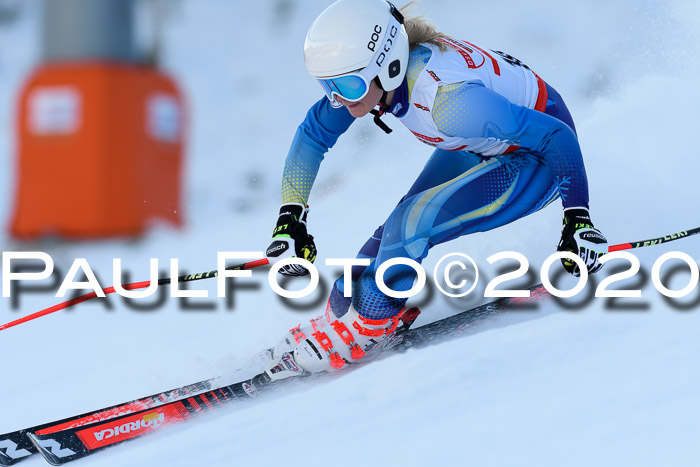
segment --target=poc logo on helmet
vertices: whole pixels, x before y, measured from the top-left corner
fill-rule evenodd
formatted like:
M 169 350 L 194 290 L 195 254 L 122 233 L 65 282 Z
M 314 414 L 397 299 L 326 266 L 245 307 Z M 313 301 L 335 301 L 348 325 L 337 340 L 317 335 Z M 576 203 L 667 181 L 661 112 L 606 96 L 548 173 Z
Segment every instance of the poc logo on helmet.
M 398 28 L 393 25 L 389 32 L 389 38 L 387 39 L 382 52 L 378 55 L 376 60 L 376 64 L 381 67 L 385 58 L 386 58 L 386 54 L 390 52 L 394 42 L 394 38 L 395 38 L 398 32 Z
M 367 45 L 368 49 L 374 52 L 376 47 L 376 44 L 380 37 L 379 35 L 382 31 L 382 27 L 379 25 L 375 25 L 374 30 L 371 36 L 371 40 L 369 41 Z

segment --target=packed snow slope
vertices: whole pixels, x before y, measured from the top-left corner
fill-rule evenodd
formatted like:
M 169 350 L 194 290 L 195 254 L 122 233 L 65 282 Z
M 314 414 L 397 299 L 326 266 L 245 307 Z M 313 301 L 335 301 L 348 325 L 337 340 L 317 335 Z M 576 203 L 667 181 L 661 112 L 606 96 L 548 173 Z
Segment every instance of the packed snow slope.
M 387 358 L 311 388 L 242 407 L 233 407 L 81 460 L 81 466 L 328 465 L 619 466 L 695 465 L 700 457 L 699 286 L 674 304 L 660 296 L 649 279 L 654 262 L 665 252 L 677 250 L 699 260 L 700 240 L 693 238 L 635 251 L 643 271 L 618 285 L 642 290 L 642 297 L 610 301 L 599 298 L 570 310 L 556 303 L 540 307 L 540 318 L 489 329 L 465 338 Z M 387 137 L 367 119 L 359 120 L 327 156 L 311 197 L 310 231 L 316 236 L 324 289 L 295 307 L 281 301 L 267 286 L 265 270 L 239 282 L 227 301 L 216 297 L 216 281 L 203 281 L 191 287 L 210 291 L 208 299 L 168 300 L 154 311 L 132 311 L 119 297 L 94 301 L 0 333 L 0 429 L 2 433 L 119 402 L 241 368 L 255 361 L 257 351 L 274 344 L 288 327 L 316 316 L 337 270 L 322 266 L 325 258 L 352 257 L 410 185 L 431 152 L 389 117 L 394 133 Z M 613 244 L 643 239 L 698 226 L 697 174 L 700 167 L 697 155 L 700 6 L 694 1 L 492 1 L 424 0 L 419 10 L 447 33 L 515 55 L 564 95 L 577 123 L 589 178 L 593 220 Z M 188 272 L 215 270 L 217 251 L 262 251 L 276 219 L 282 165 L 297 125 L 322 92 L 303 67 L 302 46 L 306 29 L 327 3 L 322 1 L 227 2 L 186 0 L 175 4 L 165 28 L 164 68 L 181 82 L 191 113 L 184 201 L 187 223 L 181 231 L 157 224 L 141 239 L 21 244 L 0 233 L 2 251 L 37 250 L 49 252 L 64 275 L 75 258 L 86 258 L 105 287 L 112 284 L 112 258 L 119 257 L 134 281 L 148 278 L 148 258 L 158 258 L 164 271 L 172 257 Z M 536 282 L 539 268 L 558 242 L 561 212 L 557 204 L 494 232 L 469 236 L 435 249 L 425 264 L 428 272 L 446 252 L 468 252 L 482 271 L 480 287 L 468 300 L 449 300 L 438 292 L 414 298 L 423 307 L 422 323 L 483 302 L 483 285 L 497 274 L 486 258 L 506 249 L 526 254 Z M 25 2 L 18 21 L 0 26 L 0 214 L 4 226 L 10 221 L 15 180 L 14 119 L 18 88 L 38 59 L 38 3 Z M 23 293 L 17 310 L 7 298 L 0 299 L 0 322 L 4 323 L 61 301 L 51 293 Z M 679 290 L 689 281 L 688 266 L 667 278 L 666 286 Z M 661 270 L 664 274 L 683 262 L 671 261 Z M 561 288 L 572 287 L 574 278 L 563 278 Z M 45 461 L 35 457 L 22 465 L 35 466 Z M 595 280 L 611 274 L 614 264 Z

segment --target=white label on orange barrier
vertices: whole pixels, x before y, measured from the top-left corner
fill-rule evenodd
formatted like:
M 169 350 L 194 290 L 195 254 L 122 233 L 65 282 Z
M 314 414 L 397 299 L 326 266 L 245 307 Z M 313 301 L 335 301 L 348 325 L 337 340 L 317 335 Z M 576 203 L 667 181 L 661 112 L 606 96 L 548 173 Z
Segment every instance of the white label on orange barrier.
M 146 119 L 147 131 L 150 136 L 156 140 L 174 143 L 180 139 L 182 117 L 179 103 L 174 96 L 161 93 L 155 93 L 148 97 L 146 105 Z
M 81 96 L 79 90 L 73 87 L 63 86 L 59 87 L 39 87 L 30 94 L 28 101 L 28 127 L 31 132 L 37 135 L 54 135 L 69 134 L 77 132 L 81 123 Z

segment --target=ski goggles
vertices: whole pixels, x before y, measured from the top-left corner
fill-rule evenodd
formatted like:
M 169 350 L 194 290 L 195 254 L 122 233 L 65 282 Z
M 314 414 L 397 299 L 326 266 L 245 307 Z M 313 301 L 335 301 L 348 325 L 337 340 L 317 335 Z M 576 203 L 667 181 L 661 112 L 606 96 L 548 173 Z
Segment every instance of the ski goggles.
M 340 97 L 345 100 L 351 102 L 355 102 L 359 101 L 365 97 L 369 91 L 370 87 L 371 79 L 369 79 L 360 72 L 354 72 L 342 76 L 324 79 L 317 79 L 329 100 L 334 101 L 336 96 Z

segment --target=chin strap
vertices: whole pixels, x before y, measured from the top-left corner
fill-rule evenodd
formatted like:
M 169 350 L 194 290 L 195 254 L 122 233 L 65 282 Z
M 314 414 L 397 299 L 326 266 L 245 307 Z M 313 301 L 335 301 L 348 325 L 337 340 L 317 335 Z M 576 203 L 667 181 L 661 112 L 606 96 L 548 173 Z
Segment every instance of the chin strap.
M 383 93 L 378 105 L 379 105 L 379 109 L 373 109 L 369 112 L 374 116 L 373 120 L 376 125 L 383 130 L 386 134 L 390 134 L 393 130 L 389 127 L 379 118 L 383 115 L 389 110 L 389 105 L 386 103 L 387 91 L 383 91 Z

